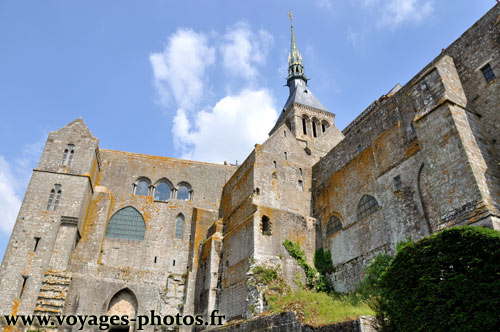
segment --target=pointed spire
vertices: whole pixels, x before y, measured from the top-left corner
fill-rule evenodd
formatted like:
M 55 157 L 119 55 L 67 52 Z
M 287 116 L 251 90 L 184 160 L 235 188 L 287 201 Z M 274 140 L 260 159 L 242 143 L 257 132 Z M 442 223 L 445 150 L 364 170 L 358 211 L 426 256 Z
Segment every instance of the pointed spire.
M 298 49 L 295 36 L 293 22 L 293 16 L 290 10 L 289 15 L 291 23 L 291 45 L 290 52 L 288 58 L 289 68 L 288 70 L 287 85 L 294 79 L 301 79 L 307 83 L 307 78 L 304 73 L 302 62 L 302 57 Z

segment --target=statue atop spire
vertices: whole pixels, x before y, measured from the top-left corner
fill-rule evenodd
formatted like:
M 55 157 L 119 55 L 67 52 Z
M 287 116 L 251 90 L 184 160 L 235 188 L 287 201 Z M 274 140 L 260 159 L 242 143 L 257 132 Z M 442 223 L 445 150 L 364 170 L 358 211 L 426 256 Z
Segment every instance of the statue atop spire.
M 287 86 L 293 79 L 301 79 L 307 83 L 307 78 L 304 73 L 302 62 L 302 56 L 298 50 L 294 30 L 293 21 L 293 17 L 291 11 L 288 14 L 290 18 L 291 26 L 291 47 L 290 52 L 288 57 L 289 69 L 288 68 Z

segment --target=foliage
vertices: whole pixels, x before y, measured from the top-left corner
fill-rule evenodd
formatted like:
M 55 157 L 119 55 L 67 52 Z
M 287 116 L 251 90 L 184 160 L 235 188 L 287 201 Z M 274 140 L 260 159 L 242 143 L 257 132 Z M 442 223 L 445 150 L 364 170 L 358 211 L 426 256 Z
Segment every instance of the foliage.
M 375 302 L 379 322 L 383 322 L 382 331 L 496 331 L 500 325 L 500 232 L 477 227 L 458 227 L 445 230 L 416 242 L 404 245 L 375 283 L 379 292 L 379 301 Z
M 269 285 L 273 280 L 277 280 L 278 278 L 278 273 L 277 269 L 269 267 L 259 266 L 255 266 L 252 270 L 256 280 L 256 282 L 265 285 Z
M 387 268 L 394 257 L 388 254 L 378 254 L 369 265 L 365 268 L 365 278 L 360 284 L 357 288 L 357 292 L 359 293 L 362 298 L 367 299 L 372 297 L 378 295 L 379 289 L 380 278 L 382 274 Z
M 305 253 L 301 248 L 299 242 L 295 243 L 287 239 L 283 243 L 284 247 L 285 247 L 292 257 L 296 259 L 297 263 L 301 266 L 305 273 L 306 277 L 306 285 L 310 288 L 314 287 L 316 279 L 317 271 L 314 267 L 312 267 L 307 263 Z
M 322 274 L 324 274 L 332 272 L 332 259 L 330 250 L 324 251 L 323 248 L 319 248 L 321 249 L 316 250 L 314 256 L 314 265 L 318 272 Z
M 353 301 L 352 296 L 337 294 L 336 298 L 324 293 L 304 289 L 289 293 L 283 296 L 269 298 L 270 309 L 273 313 L 277 313 L 285 311 L 294 311 L 297 315 L 299 320 L 305 323 L 313 326 L 317 326 L 355 319 L 360 316 L 374 314 L 367 304 L 361 301 Z

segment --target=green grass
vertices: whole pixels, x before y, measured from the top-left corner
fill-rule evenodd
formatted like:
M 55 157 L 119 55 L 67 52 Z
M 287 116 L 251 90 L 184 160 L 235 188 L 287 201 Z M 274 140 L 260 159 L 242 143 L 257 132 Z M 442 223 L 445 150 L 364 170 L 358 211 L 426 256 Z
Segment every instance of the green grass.
M 374 315 L 374 312 L 368 307 L 367 303 L 362 301 L 357 295 L 344 295 L 338 294 L 331 296 L 325 293 L 317 292 L 310 290 L 298 290 L 282 296 L 271 296 L 269 299 L 270 309 L 272 313 L 277 313 L 287 311 L 295 311 L 300 321 L 311 326 L 319 326 L 356 319 L 360 316 L 369 315 Z

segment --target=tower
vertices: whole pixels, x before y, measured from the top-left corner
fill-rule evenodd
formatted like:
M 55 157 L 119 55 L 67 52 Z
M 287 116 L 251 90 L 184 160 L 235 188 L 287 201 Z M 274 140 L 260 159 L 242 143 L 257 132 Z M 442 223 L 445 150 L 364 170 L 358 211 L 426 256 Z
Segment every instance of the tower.
M 317 99 L 308 86 L 308 78 L 305 73 L 301 54 L 298 48 L 296 40 L 293 22 L 293 17 L 290 11 L 289 15 L 291 26 L 290 52 L 288 58 L 288 74 L 286 84 L 289 89 L 289 96 L 275 125 L 269 134 L 270 136 L 284 123 L 310 155 L 317 158 L 328 151 L 340 141 L 343 137 L 342 133 L 335 127 L 334 121 L 335 115 L 329 112 L 325 106 Z M 319 139 L 326 134 L 330 139 Z

